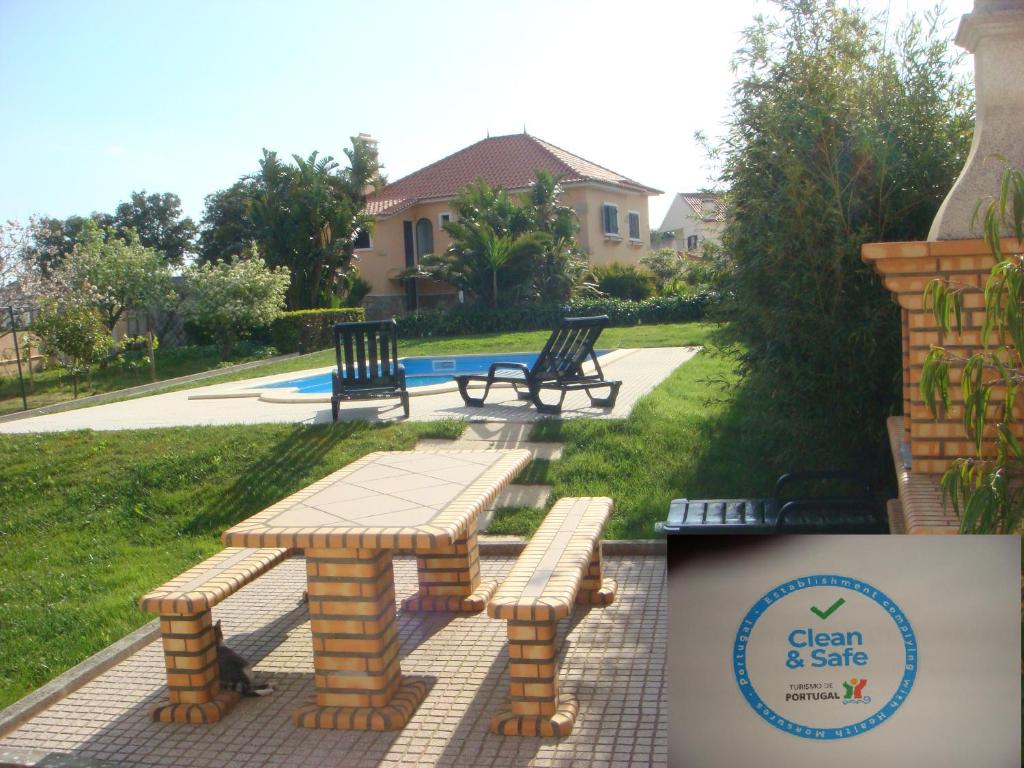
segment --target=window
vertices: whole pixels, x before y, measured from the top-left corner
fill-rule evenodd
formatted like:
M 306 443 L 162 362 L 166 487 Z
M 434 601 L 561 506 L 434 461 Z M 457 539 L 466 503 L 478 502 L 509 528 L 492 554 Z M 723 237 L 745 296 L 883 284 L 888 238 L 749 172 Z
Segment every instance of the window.
M 429 219 L 421 218 L 416 222 L 416 254 L 418 258 L 428 254 L 433 253 L 434 248 L 433 239 L 433 226 Z
M 602 208 L 604 232 L 607 235 L 618 235 L 619 231 L 618 224 L 618 210 L 617 206 L 613 204 L 605 203 Z
M 691 235 L 686 238 L 687 248 L 688 251 L 693 251 L 697 250 L 698 246 L 698 235 Z
M 630 211 L 628 215 L 629 238 L 636 241 L 640 241 L 640 216 L 638 212 Z
M 357 250 L 366 249 L 370 249 L 372 246 L 369 229 L 365 228 L 359 231 L 354 241 L 353 247 Z
M 451 215 L 449 212 L 445 212 L 438 215 L 438 225 L 439 229 L 443 229 L 443 225 L 451 221 Z

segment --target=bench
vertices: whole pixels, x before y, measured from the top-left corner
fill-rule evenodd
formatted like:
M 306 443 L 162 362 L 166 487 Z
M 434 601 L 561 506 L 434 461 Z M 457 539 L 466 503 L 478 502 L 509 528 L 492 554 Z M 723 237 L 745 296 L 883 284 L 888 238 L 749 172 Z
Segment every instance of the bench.
M 602 578 L 601 537 L 603 528 L 612 510 L 612 501 L 607 497 L 562 498 L 554 506 L 488 604 L 488 616 L 507 621 L 510 692 L 510 707 L 493 717 L 490 723 L 491 732 L 503 735 L 541 736 L 565 736 L 571 732 L 578 712 L 577 702 L 571 695 L 559 695 L 556 639 L 557 621 L 571 615 L 575 604 L 609 605 L 614 599 L 617 586 L 613 580 Z
M 227 548 L 141 598 L 138 604 L 142 610 L 159 615 L 168 686 L 168 702 L 155 704 L 150 711 L 152 719 L 159 722 L 177 722 L 199 724 L 217 722 L 228 713 L 241 696 L 236 691 L 220 691 L 216 641 L 210 608 L 289 557 L 291 550 L 283 548 Z

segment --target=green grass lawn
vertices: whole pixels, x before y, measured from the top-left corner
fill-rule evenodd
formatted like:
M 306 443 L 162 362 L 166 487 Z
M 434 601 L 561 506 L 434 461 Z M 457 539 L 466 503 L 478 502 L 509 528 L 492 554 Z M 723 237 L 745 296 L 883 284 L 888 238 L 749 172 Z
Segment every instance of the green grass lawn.
M 345 423 L 323 426 L 265 425 L 1 436 L 0 510 L 0 707 L 7 704 L 152 618 L 136 609 L 137 597 L 220 549 L 219 534 L 229 526 L 370 451 L 411 448 L 418 437 L 455 437 L 463 430 L 460 422 L 406 423 L 383 426 Z M 562 460 L 534 463 L 521 480 L 554 484 L 553 498 L 569 495 L 610 495 L 617 509 L 606 531 L 609 538 L 652 537 L 654 522 L 665 517 L 669 500 L 677 496 L 762 494 L 770 490 L 772 478 L 782 469 L 765 452 L 764 427 L 749 417 L 765 411 L 739 397 L 726 403 L 710 404 L 708 379 L 731 375 L 729 361 L 702 353 L 680 368 L 639 404 L 627 420 L 576 420 L 540 424 L 534 438 L 566 442 Z M 604 348 L 705 344 L 713 331 L 706 323 L 608 329 L 601 339 Z M 401 343 L 401 354 L 536 350 L 548 336 L 544 332 Z M 542 511 L 502 510 L 492 531 L 527 534 L 537 527 Z M 272 365 L 274 372 L 331 363 L 331 352 Z
M 185 347 L 157 351 L 157 380 L 165 380 L 213 369 L 222 364 L 220 354 L 216 347 Z M 71 377 L 58 367 L 52 367 L 25 377 L 26 393 L 29 408 L 37 408 L 74 399 L 74 387 Z M 78 398 L 151 383 L 148 364 L 130 368 L 114 363 L 105 368 L 95 367 L 90 387 L 84 379 L 78 381 Z M 20 383 L 16 374 L 0 376 L 0 415 L 23 410 Z M 227 364 L 244 363 L 256 358 L 240 355 Z

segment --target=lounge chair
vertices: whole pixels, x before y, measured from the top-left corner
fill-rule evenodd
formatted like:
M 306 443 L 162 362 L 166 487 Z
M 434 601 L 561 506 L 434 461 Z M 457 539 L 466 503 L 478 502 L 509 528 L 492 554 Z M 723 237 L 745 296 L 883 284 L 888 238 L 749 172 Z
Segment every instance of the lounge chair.
M 405 418 L 410 417 L 409 397 L 406 387 L 404 366 L 397 361 L 397 324 L 394 319 L 385 321 L 338 323 L 334 327 L 337 369 L 332 375 L 332 419 L 337 422 L 340 401 L 391 398 L 400 398 Z
M 454 377 L 466 406 L 482 407 L 493 384 L 500 383 L 512 384 L 519 398 L 532 401 L 538 412 L 546 414 L 559 414 L 567 391 L 585 390 L 593 407 L 614 407 L 621 381 L 605 379 L 594 350 L 594 345 L 603 328 L 608 324 L 608 316 L 565 318 L 552 333 L 537 359 L 531 367 L 516 362 L 494 362 L 486 375 L 463 375 Z M 541 390 L 554 390 L 560 393 L 558 402 L 553 404 L 544 403 L 540 396 Z M 484 391 L 482 397 L 471 397 L 468 391 L 469 382 L 485 382 Z M 596 398 L 590 392 L 596 388 L 608 388 L 608 397 Z M 592 373 L 584 373 L 583 364 L 589 357 L 596 370 Z
M 689 535 L 735 534 L 813 533 L 876 534 L 889 533 L 888 524 L 869 483 L 853 473 L 830 470 L 817 472 L 789 473 L 778 478 L 773 495 L 769 498 L 700 500 L 676 499 L 671 502 L 667 521 L 655 524 L 658 532 Z M 808 496 L 794 496 L 788 489 L 796 483 L 832 481 L 833 491 L 830 495 Z M 840 486 L 854 491 L 835 492 Z

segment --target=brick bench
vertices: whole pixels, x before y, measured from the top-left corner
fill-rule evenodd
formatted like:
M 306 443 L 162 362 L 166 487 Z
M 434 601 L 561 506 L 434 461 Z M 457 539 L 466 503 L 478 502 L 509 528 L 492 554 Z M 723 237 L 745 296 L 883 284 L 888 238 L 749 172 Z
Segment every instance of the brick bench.
M 150 716 L 158 722 L 214 723 L 228 713 L 241 696 L 235 691 L 220 691 L 216 644 L 210 608 L 287 558 L 291 550 L 283 548 L 227 548 L 141 598 L 138 604 L 143 611 L 159 614 L 167 677 L 169 702 L 153 705 Z
M 578 712 L 577 702 L 569 695 L 559 695 L 556 639 L 557 621 L 571 615 L 575 604 L 607 605 L 613 602 L 617 586 L 612 579 L 602 579 L 601 533 L 612 510 L 611 498 L 562 498 L 554 506 L 488 604 L 488 616 L 508 621 L 510 706 L 490 720 L 490 732 L 506 735 L 541 736 L 565 736 L 571 732 Z

